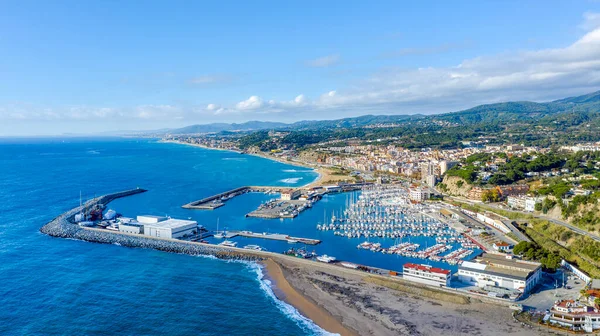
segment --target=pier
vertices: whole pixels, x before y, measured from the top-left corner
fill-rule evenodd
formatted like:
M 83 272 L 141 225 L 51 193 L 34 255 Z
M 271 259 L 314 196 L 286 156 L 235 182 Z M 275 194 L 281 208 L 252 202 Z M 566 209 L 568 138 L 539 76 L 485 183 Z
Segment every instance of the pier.
M 257 233 L 249 231 L 228 231 L 225 238 L 232 238 L 238 236 L 250 238 L 258 238 L 274 240 L 282 241 L 286 241 L 290 243 L 299 243 L 311 245 L 316 245 L 322 242 L 320 240 L 307 238 L 293 237 L 288 235 L 275 233 Z
M 220 207 L 224 205 L 226 201 L 236 196 L 244 194 L 248 192 L 267 192 L 280 193 L 281 191 L 291 189 L 290 187 L 274 186 L 243 186 L 198 200 L 189 203 L 182 206 L 182 208 L 188 209 L 207 210 L 213 210 Z

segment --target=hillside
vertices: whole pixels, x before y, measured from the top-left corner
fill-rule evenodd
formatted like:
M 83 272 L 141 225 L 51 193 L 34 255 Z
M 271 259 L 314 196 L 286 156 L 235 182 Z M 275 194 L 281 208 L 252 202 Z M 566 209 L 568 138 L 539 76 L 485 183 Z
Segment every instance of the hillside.
M 599 137 L 597 129 L 600 125 L 600 90 L 589 94 L 541 103 L 524 101 L 499 103 L 482 105 L 461 111 L 431 115 L 368 115 L 357 117 L 332 120 L 308 120 L 291 123 L 252 121 L 236 124 L 218 123 L 189 126 L 164 132 L 172 135 L 218 133 L 223 132 L 248 132 L 273 129 L 297 132 L 327 130 L 364 129 L 358 132 L 336 133 L 332 139 L 337 140 L 355 137 L 368 139 L 386 137 L 400 137 L 418 129 L 413 135 L 425 135 L 435 133 L 454 132 L 461 136 L 452 135 L 443 141 L 451 147 L 454 140 L 461 141 L 483 135 L 491 135 L 503 132 L 511 132 L 514 141 L 538 140 L 547 137 L 553 131 L 566 132 L 576 130 L 577 136 L 568 138 L 574 141 L 588 141 Z M 583 129 L 579 126 L 585 123 L 597 127 L 596 129 Z M 469 126 L 457 132 L 452 130 L 452 127 Z M 413 145 L 429 145 L 431 141 L 417 142 Z M 327 136 L 317 136 L 320 141 L 330 140 Z

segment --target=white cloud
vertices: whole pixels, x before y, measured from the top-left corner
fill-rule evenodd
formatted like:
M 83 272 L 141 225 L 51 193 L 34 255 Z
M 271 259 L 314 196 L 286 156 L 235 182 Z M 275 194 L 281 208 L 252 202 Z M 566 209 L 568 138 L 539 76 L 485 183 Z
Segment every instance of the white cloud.
M 600 27 L 600 13 L 592 12 L 587 12 L 585 13 L 584 14 L 584 22 L 579 26 L 580 28 L 586 30 L 584 31 L 589 31 L 595 29 L 596 27 Z
M 587 30 L 581 37 L 569 45 L 557 48 L 512 52 L 466 59 L 453 66 L 413 68 L 382 68 L 366 77 L 325 92 L 313 98 L 302 94 L 281 100 L 265 98 L 268 92 L 258 92 L 247 99 L 234 104 L 216 103 L 186 106 L 170 105 L 145 105 L 130 107 L 95 107 L 83 106 L 56 108 L 45 108 L 22 103 L 0 106 L 0 120 L 177 120 L 189 118 L 207 122 L 224 119 L 239 121 L 243 119 L 287 120 L 335 118 L 368 113 L 402 114 L 446 112 L 471 107 L 478 104 L 512 100 L 545 101 L 589 92 L 600 89 L 600 14 L 586 12 L 582 26 Z M 329 66 L 339 61 L 339 56 L 333 55 L 310 61 L 311 66 Z M 210 83 L 211 79 L 205 76 L 197 78 L 199 83 Z
M 300 94 L 294 99 L 294 103 L 298 105 L 303 105 L 307 103 L 307 99 L 304 94 Z
M 216 104 L 212 104 L 212 103 L 207 105 L 206 110 L 210 111 L 214 111 L 219 109 L 220 106 Z
M 256 96 L 252 96 L 245 100 L 240 102 L 236 104 L 237 109 L 240 110 L 254 110 L 259 109 L 264 106 L 264 102 L 263 101 L 260 97 Z
M 327 67 L 335 65 L 339 63 L 340 59 L 340 55 L 336 54 L 332 54 L 334 55 L 329 55 L 310 60 L 306 62 L 306 65 L 310 67 Z

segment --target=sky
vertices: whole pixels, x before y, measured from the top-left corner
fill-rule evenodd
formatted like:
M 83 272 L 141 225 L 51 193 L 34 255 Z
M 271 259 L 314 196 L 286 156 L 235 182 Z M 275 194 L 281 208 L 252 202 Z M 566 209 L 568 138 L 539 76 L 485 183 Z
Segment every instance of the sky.
M 60 1 L 4 1 L 0 3 L 0 136 L 43 135 L 160 129 L 215 122 L 242 122 L 252 120 L 293 122 L 300 120 L 333 119 L 370 114 L 429 114 L 455 111 L 481 104 L 515 100 L 546 101 L 600 90 L 600 0 L 551 1 L 291 1 Z

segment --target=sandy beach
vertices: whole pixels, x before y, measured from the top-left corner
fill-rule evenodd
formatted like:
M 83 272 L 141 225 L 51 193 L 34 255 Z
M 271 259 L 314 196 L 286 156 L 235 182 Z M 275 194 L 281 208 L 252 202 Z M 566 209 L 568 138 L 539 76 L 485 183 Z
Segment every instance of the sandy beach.
M 359 335 L 344 326 L 339 320 L 334 317 L 327 311 L 320 307 L 310 299 L 304 296 L 297 291 L 287 281 L 279 264 L 275 262 L 271 259 L 267 259 L 264 263 L 269 278 L 273 281 L 273 285 L 277 287 L 276 294 L 280 298 L 293 306 L 306 317 L 310 319 L 322 328 L 330 332 L 337 333 L 341 335 Z
M 268 276 L 273 279 L 277 288 L 276 292 L 282 292 L 282 299 L 295 307 L 303 314 L 325 330 L 343 335 L 487 335 L 495 336 L 506 335 L 542 335 L 537 329 L 524 326 L 513 320 L 510 310 L 506 307 L 483 303 L 476 299 L 471 299 L 461 303 L 436 300 L 380 286 L 364 280 L 364 276 L 331 267 L 296 262 L 292 260 L 276 258 L 276 262 L 270 260 L 265 263 Z

